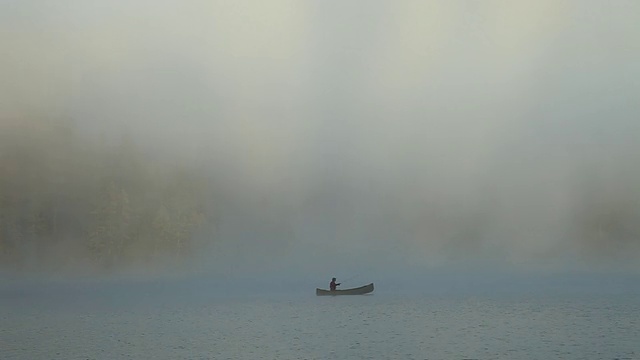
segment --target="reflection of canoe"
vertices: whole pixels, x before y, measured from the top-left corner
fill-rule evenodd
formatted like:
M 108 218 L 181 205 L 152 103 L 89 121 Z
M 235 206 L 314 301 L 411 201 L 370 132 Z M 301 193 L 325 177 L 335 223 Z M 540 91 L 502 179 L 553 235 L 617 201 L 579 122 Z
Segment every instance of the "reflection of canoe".
M 334 291 L 321 289 L 316 289 L 316 296 L 325 296 L 348 295 L 360 295 L 369 293 L 373 292 L 374 288 L 374 284 L 373 283 L 357 288 L 339 290 Z

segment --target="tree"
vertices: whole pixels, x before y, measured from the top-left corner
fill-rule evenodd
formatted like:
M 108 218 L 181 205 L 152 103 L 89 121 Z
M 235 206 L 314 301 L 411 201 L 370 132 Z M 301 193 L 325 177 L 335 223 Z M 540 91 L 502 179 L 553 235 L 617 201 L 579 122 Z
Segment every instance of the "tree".
M 117 187 L 113 181 L 110 181 L 103 191 L 93 212 L 94 220 L 94 224 L 90 232 L 90 241 L 89 245 L 94 258 L 96 262 L 109 267 L 122 258 L 126 246 L 131 239 L 130 233 L 131 223 L 131 211 L 128 194 L 125 190 Z

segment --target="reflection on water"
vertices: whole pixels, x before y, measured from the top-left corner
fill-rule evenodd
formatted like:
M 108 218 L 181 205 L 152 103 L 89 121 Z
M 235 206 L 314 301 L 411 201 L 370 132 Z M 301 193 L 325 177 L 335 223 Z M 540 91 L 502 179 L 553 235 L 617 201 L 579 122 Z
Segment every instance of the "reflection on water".
M 445 297 L 379 294 L 351 297 L 316 297 L 311 294 L 286 296 L 224 297 L 206 296 L 186 297 L 151 294 L 147 296 L 133 292 L 109 296 L 112 292 L 95 290 L 90 293 L 54 296 L 34 299 L 34 293 L 3 293 L 0 309 L 0 337 L 3 359 L 302 359 L 617 359 L 636 359 L 640 357 L 640 298 L 619 296 L 578 296 L 524 298 L 515 297 L 501 298 L 458 296 Z

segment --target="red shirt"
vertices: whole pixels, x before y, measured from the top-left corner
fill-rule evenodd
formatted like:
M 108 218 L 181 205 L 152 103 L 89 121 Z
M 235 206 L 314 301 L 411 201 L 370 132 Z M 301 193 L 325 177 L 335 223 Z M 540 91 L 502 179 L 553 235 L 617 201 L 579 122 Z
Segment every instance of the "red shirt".
M 331 291 L 335 291 L 337 286 L 335 280 L 332 280 L 330 283 L 330 289 Z

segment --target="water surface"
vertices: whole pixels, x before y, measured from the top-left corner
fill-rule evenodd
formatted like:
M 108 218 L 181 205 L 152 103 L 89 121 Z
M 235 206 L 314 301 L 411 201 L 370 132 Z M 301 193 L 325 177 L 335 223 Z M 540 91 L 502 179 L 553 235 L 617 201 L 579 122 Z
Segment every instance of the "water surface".
M 640 298 L 636 295 L 606 294 L 542 295 L 483 295 L 393 294 L 382 291 L 366 296 L 317 297 L 312 293 L 219 295 L 224 292 L 192 292 L 160 286 L 141 286 L 94 285 L 52 290 L 3 289 L 0 305 L 0 346 L 2 359 L 640 359 Z

